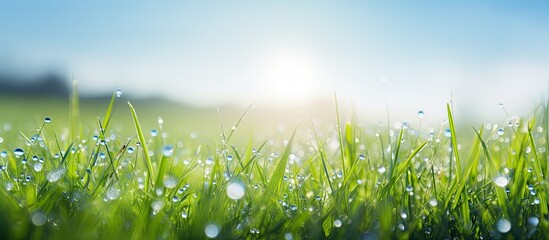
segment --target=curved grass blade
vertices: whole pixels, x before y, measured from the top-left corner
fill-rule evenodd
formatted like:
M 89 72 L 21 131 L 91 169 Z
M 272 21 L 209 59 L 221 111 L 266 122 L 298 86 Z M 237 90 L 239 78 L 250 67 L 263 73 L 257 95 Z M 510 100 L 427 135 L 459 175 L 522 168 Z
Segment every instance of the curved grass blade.
M 297 129 L 298 128 L 294 129 L 294 130 L 292 135 L 288 142 L 288 143 L 281 157 L 279 162 L 276 167 L 272 175 L 269 183 L 267 186 L 267 188 L 270 192 L 274 194 L 279 193 L 280 186 L 282 182 L 287 163 L 291 152 L 293 142 Z
M 398 165 L 394 171 L 394 173 L 387 184 L 382 188 L 381 192 L 381 196 L 384 197 L 388 194 L 393 187 L 395 183 L 406 170 L 410 164 L 412 160 L 430 141 L 426 141 L 423 143 L 415 149 L 414 150 L 405 161 Z
M 144 135 L 140 124 L 135 110 L 131 103 L 128 100 L 128 103 L 132 116 L 138 137 L 142 147 L 145 160 L 145 162 L 147 169 L 147 180 L 145 186 L 145 192 L 149 191 L 148 190 L 148 185 L 153 183 L 152 182 L 152 178 L 153 179 L 155 175 L 153 170 L 152 163 L 149 153 Z

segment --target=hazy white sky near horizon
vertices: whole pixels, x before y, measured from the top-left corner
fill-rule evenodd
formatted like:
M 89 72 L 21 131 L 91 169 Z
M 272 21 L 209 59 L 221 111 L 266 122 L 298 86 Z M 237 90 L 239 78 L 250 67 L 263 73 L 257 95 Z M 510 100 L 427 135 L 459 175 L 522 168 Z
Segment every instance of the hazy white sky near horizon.
M 4 1 L 0 3 L 0 61 L 4 68 L 57 68 L 67 73 L 72 72 L 79 82 L 81 91 L 93 93 L 121 88 L 133 95 L 161 95 L 198 105 L 212 105 L 228 103 L 268 105 L 300 105 L 320 98 L 332 99 L 334 86 L 341 102 L 345 104 L 352 100 L 356 106 L 375 113 L 385 110 L 386 102 L 393 112 L 416 113 L 419 109 L 440 114 L 444 112 L 444 105 L 451 97 L 459 108 L 491 114 L 498 111 L 497 104 L 503 101 L 510 112 L 527 113 L 547 95 L 549 75 L 549 5 L 543 1 L 428 1 L 174 1 L 168 2 L 102 1 L 81 2 L 67 1 Z

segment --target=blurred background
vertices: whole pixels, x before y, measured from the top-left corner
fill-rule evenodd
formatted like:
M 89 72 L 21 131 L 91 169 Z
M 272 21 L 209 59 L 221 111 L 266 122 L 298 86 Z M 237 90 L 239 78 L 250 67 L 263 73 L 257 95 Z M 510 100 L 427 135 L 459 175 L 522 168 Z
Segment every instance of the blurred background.
M 250 114 L 272 120 L 278 129 L 285 126 L 282 119 L 288 119 L 291 126 L 301 119 L 307 122 L 309 117 L 334 117 L 334 89 L 345 114 L 354 110 L 362 120 L 373 123 L 387 120 L 387 114 L 393 120 L 417 122 L 420 109 L 425 113 L 424 121 L 439 123 L 445 119 L 445 104 L 452 100 L 458 121 L 477 123 L 494 120 L 504 121 L 509 116 L 498 106 L 502 102 L 510 115 L 526 116 L 540 103 L 547 99 L 549 84 L 549 4 L 545 1 L 426 1 L 166 1 L 160 2 L 104 1 L 81 2 L 69 1 L 0 1 L 0 83 L 1 109 L 12 109 L 10 114 L 25 113 L 25 109 L 34 107 L 32 118 L 41 119 L 56 106 L 61 117 L 66 112 L 72 78 L 76 80 L 84 103 L 89 99 L 100 101 L 105 109 L 112 91 L 123 88 L 125 99 L 152 105 L 144 110 L 152 116 L 180 112 L 179 118 L 173 116 L 173 121 L 187 121 L 180 116 L 189 116 L 201 111 L 213 122 L 217 121 L 216 105 L 225 113 L 242 113 L 250 103 L 255 103 Z M 61 98 L 56 104 L 44 103 L 44 98 Z M 89 111 L 92 120 L 104 110 Z

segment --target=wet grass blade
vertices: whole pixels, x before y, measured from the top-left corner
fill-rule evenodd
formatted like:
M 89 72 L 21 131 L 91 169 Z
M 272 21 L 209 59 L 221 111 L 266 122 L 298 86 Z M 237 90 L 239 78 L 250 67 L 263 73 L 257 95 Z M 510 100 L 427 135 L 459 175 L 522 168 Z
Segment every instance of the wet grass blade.
M 293 132 L 284 151 L 279 160 L 267 186 L 268 192 L 269 192 L 276 195 L 281 192 L 280 189 L 281 183 L 282 183 L 286 167 L 291 152 L 293 141 L 294 140 L 297 129 L 297 127 Z
M 456 133 L 452 111 L 450 104 L 448 102 L 447 106 L 447 110 L 449 125 L 451 136 L 452 151 L 455 159 L 456 166 L 455 171 L 455 175 L 456 179 L 460 179 L 461 177 L 461 173 L 462 169 L 461 166 L 461 162 L 458 147 Z M 452 169 L 452 159 L 451 157 L 450 164 L 450 169 Z M 450 182 L 453 182 L 451 174 L 450 175 Z
M 107 108 L 103 122 L 104 124 L 104 131 L 106 131 L 108 129 L 112 115 L 114 112 L 116 104 L 118 101 L 118 96 L 116 92 L 114 92 L 112 96 L 109 104 Z
M 382 197 L 386 197 L 390 192 L 390 191 L 394 186 L 397 180 L 399 179 L 409 166 L 413 158 L 431 141 L 425 141 L 419 146 L 415 149 L 412 152 L 406 160 L 397 166 L 396 166 L 391 178 L 390 178 L 388 183 L 383 187 L 381 191 L 381 195 Z
M 70 98 L 70 133 L 69 142 L 72 142 L 76 140 L 76 138 L 80 136 L 80 131 L 81 127 L 80 122 L 80 110 L 79 103 L 78 86 L 77 81 L 73 81 L 72 88 L 72 92 Z
M 140 124 L 135 110 L 131 103 L 129 101 L 128 103 L 134 123 L 138 138 L 141 144 L 142 150 L 143 148 L 143 153 L 147 170 L 147 178 L 145 186 L 145 190 L 147 193 L 149 183 L 152 184 L 152 179 L 153 179 L 155 175 L 153 170 L 152 163 L 149 153 L 146 140 L 145 138 Z M 152 187 L 154 188 L 154 184 Z

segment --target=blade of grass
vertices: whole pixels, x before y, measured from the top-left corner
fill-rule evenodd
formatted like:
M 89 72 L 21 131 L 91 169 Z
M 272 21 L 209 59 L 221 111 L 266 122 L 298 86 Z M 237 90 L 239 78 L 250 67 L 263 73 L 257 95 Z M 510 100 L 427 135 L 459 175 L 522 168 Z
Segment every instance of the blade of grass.
M 74 80 L 73 83 L 72 88 L 72 92 L 70 98 L 70 131 L 69 142 L 72 142 L 76 140 L 80 135 L 80 128 L 81 130 L 80 121 L 80 109 L 79 104 L 78 85 L 76 80 Z
M 145 192 L 148 192 L 148 185 L 153 183 L 152 182 L 152 178 L 153 179 L 155 175 L 153 170 L 152 163 L 149 153 L 144 135 L 140 124 L 135 110 L 131 103 L 128 100 L 128 103 L 134 123 L 138 138 L 141 144 L 142 150 L 143 148 L 143 153 L 147 170 L 147 177 L 145 187 Z M 154 184 L 152 187 L 154 188 Z
M 297 126 L 296 128 L 293 132 L 283 153 L 279 160 L 279 161 L 272 175 L 271 176 L 269 183 L 267 186 L 268 191 L 273 194 L 276 194 L 282 192 L 279 190 L 283 179 L 286 166 L 291 152 L 293 141 L 297 130 Z
M 460 179 L 461 177 L 461 171 L 462 171 L 460 158 L 459 154 L 457 141 L 456 136 L 456 132 L 454 122 L 454 120 L 451 108 L 450 103 L 447 103 L 447 110 L 449 125 L 451 136 L 452 151 L 454 155 L 456 164 L 456 172 L 455 170 L 456 179 Z M 452 158 L 450 158 L 450 169 L 452 169 Z M 453 182 L 451 174 L 450 175 L 450 182 Z
M 412 152 L 406 160 L 397 166 L 396 167 L 394 173 L 387 184 L 382 188 L 381 193 L 381 197 L 383 198 L 387 196 L 392 188 L 393 188 L 395 183 L 406 170 L 410 164 L 413 158 L 431 141 L 425 141 L 425 142 L 412 151 Z

